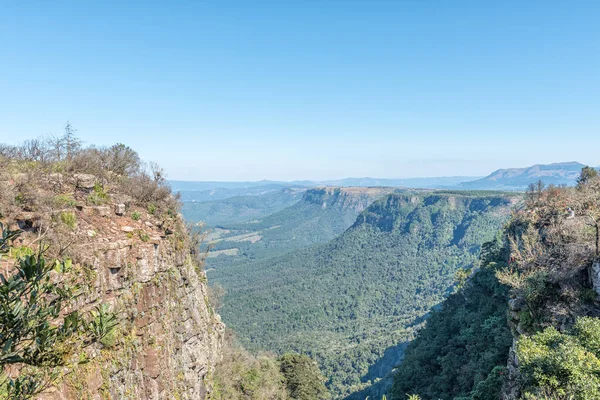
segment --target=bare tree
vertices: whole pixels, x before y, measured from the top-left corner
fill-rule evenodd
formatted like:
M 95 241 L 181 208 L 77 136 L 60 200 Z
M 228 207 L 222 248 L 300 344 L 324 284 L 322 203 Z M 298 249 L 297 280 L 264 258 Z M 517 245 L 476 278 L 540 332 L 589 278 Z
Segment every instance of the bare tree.
M 56 136 L 52 135 L 47 138 L 48 147 L 54 161 L 59 162 L 63 160 L 65 156 L 66 151 L 65 150 L 63 138 Z
M 65 132 L 62 138 L 66 154 L 66 159 L 70 162 L 76 152 L 80 149 L 81 145 L 81 140 L 75 136 L 76 129 L 67 121 L 65 128 Z
M 140 159 L 138 153 L 129 147 L 121 143 L 118 143 L 105 150 L 106 166 L 107 169 L 119 175 L 123 175 L 130 176 L 138 172 L 140 168 Z

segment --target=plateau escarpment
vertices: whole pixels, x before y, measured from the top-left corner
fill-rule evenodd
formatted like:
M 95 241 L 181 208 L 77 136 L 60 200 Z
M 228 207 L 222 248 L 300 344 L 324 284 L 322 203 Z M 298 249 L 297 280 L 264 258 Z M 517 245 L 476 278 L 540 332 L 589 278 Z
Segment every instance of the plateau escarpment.
M 362 211 L 351 226 L 339 236 L 327 243 L 248 263 L 232 265 L 210 273 L 227 291 L 221 311 L 225 321 L 235 329 L 245 346 L 256 349 L 305 352 L 319 360 L 331 390 L 339 398 L 362 389 L 364 397 L 370 393 L 364 389 L 391 371 L 402 356 L 403 342 L 412 338 L 414 328 L 420 324 L 422 317 L 448 294 L 453 284 L 455 271 L 475 265 L 481 244 L 491 239 L 507 218 L 520 197 L 499 193 L 401 191 L 383 196 Z M 325 203 L 316 193 L 312 204 L 328 208 L 337 202 L 362 208 L 362 203 L 344 198 L 346 194 L 333 192 L 322 191 L 319 196 L 337 196 L 336 200 Z
M 234 224 L 223 224 L 215 231 L 216 235 L 209 239 L 212 252 L 208 256 L 216 256 L 208 260 L 208 268 L 227 268 L 233 264 L 246 263 L 255 259 L 275 256 L 328 241 L 340 234 L 353 224 L 358 214 L 377 199 L 396 190 L 392 188 L 352 188 L 323 187 L 306 190 L 301 199 L 289 207 L 265 217 Z
M 22 231 L 3 260 L 3 275 L 8 276 L 18 258 L 42 252 L 47 260 L 59 260 L 68 267 L 52 273 L 52 279 L 69 284 L 74 296 L 63 312 L 69 315 L 75 311 L 81 315 L 92 315 L 100 310 L 116 317 L 115 329 L 106 328 L 100 340 L 84 344 L 75 354 L 66 354 L 58 367 L 51 369 L 52 378 L 39 396 L 44 399 L 108 398 L 133 399 L 205 399 L 211 390 L 214 367 L 219 358 L 224 326 L 209 304 L 207 280 L 198 257 L 197 243 L 189 235 L 178 210 L 178 204 L 163 181 L 160 172 L 146 173 L 141 170 L 137 155 L 122 145 L 107 149 L 83 149 L 67 159 L 45 161 L 4 153 L 0 159 L 0 212 L 3 225 Z M 34 367 L 16 363 L 8 371 L 14 378 Z M 112 155 L 111 160 L 122 160 L 124 152 L 132 157 L 127 163 L 105 164 L 107 154 Z

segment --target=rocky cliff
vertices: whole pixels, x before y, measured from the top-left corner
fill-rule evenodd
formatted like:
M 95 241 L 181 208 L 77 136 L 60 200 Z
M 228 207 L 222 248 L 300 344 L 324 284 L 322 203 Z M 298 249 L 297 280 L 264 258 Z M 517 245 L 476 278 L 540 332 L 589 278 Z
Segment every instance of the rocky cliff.
M 383 187 L 322 187 L 320 188 L 310 189 L 306 191 L 301 201 L 312 204 L 319 204 L 322 208 L 335 207 L 342 209 L 349 209 L 358 213 L 362 211 L 377 199 L 387 194 L 394 192 L 395 188 Z
M 19 244 L 22 249 L 38 249 L 42 245 L 49 257 L 72 260 L 72 269 L 66 273 L 77 283 L 78 295 L 70 308 L 86 313 L 101 304 L 107 304 L 118 319 L 118 325 L 109 337 L 86 348 L 80 356 L 89 359 L 88 363 L 63 369 L 57 382 L 40 396 L 45 399 L 204 399 L 211 390 L 213 368 L 218 359 L 224 328 L 208 301 L 206 277 L 196 254 L 196 243 L 191 239 L 176 208 L 176 202 L 168 193 L 162 200 L 149 195 L 148 202 L 132 195 L 127 185 L 142 185 L 144 180 L 109 179 L 93 175 L 68 172 L 60 173 L 15 165 L 16 170 L 2 172 L 0 210 L 4 224 L 23 230 Z

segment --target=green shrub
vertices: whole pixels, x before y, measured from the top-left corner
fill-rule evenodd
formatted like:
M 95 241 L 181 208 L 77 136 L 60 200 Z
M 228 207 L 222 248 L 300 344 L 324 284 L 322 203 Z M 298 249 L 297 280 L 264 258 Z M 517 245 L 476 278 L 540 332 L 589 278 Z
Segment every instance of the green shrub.
M 31 247 L 25 246 L 21 246 L 17 247 L 13 247 L 11 250 L 11 254 L 12 258 L 16 259 L 20 259 L 25 257 L 28 256 L 32 256 L 36 253 L 34 251 Z
M 280 370 L 285 379 L 286 385 L 292 399 L 302 400 L 324 400 L 332 398 L 324 384 L 326 380 L 319 369 L 315 361 L 305 355 L 287 353 L 283 355 L 279 360 L 281 364 Z
M 600 319 L 596 318 L 584 317 L 578 319 L 573 329 L 574 332 L 579 342 L 588 350 L 600 358 Z
M 39 393 L 53 384 L 62 375 L 56 371 L 70 370 L 76 365 L 86 361 L 86 357 L 72 357 L 103 336 L 94 332 L 107 333 L 115 326 L 103 311 L 98 311 L 105 315 L 101 324 L 95 323 L 99 328 L 93 331 L 84 318 L 70 307 L 77 299 L 77 288 L 71 284 L 69 279 L 51 279 L 52 274 L 68 274 L 71 270 L 72 264 L 70 260 L 50 262 L 44 259 L 43 252 L 33 252 L 17 259 L 10 275 L 0 274 L 0 325 L 2 333 L 0 337 L 0 398 L 17 399 L 24 399 L 36 398 Z M 19 235 L 19 231 L 10 231 L 0 224 L 0 256 L 9 253 L 14 254 L 13 242 Z M 104 305 L 97 310 L 106 310 Z
M 214 376 L 214 387 L 210 399 L 219 400 L 246 399 L 262 399 L 285 400 L 289 399 L 283 376 L 280 371 L 279 363 L 271 357 L 261 356 L 255 357 L 237 345 L 233 345 L 226 339 L 222 352 L 223 358 L 216 366 Z
M 116 342 L 116 331 L 115 329 L 118 324 L 115 314 L 111 312 L 108 304 L 103 304 L 96 307 L 94 311 L 90 312 L 92 317 L 89 323 L 89 329 L 95 339 L 99 341 L 107 347 L 111 347 Z
M 114 329 L 112 330 L 111 330 L 102 337 L 99 341 L 104 347 L 109 348 L 114 347 L 117 343 L 119 337 L 119 333 L 118 329 Z
M 496 366 L 490 373 L 486 379 L 478 383 L 475 388 L 471 395 L 471 400 L 485 400 L 497 398 L 503 386 L 506 373 L 506 367 L 502 366 Z
M 580 295 L 581 300 L 588 303 L 594 302 L 598 296 L 596 291 L 593 289 L 589 288 L 585 288 L 581 290 Z
M 596 318 L 583 317 L 578 319 L 572 331 L 566 334 L 559 332 L 553 327 L 548 328 L 531 336 L 524 336 L 517 342 L 517 354 L 520 364 L 520 370 L 524 384 L 524 397 L 532 399 L 545 398 L 567 398 L 575 400 L 590 400 L 600 398 L 600 321 Z
M 137 211 L 134 211 L 131 215 L 131 216 L 134 221 L 138 221 L 141 217 L 141 213 Z
M 71 229 L 75 229 L 77 220 L 75 214 L 72 212 L 68 212 L 64 211 L 66 212 L 61 212 L 60 217 L 61 222 L 63 223 Z
M 61 194 L 54 197 L 53 202 L 57 207 L 73 207 L 75 206 L 77 202 L 76 201 L 71 194 Z
M 90 194 L 87 199 L 89 203 L 97 206 L 100 205 L 105 204 L 108 199 L 108 196 L 104 189 L 101 185 L 97 184 L 96 183 L 93 190 Z
M 148 242 L 150 238 L 149 237 L 147 233 L 142 230 L 141 229 L 138 233 L 138 235 L 141 241 L 144 242 Z
M 26 203 L 26 198 L 24 194 L 20 193 L 15 196 L 15 203 L 18 205 L 22 205 Z
M 147 208 L 149 213 L 149 214 L 154 215 L 157 209 L 155 205 L 154 204 L 150 204 L 150 206 L 149 204 Z

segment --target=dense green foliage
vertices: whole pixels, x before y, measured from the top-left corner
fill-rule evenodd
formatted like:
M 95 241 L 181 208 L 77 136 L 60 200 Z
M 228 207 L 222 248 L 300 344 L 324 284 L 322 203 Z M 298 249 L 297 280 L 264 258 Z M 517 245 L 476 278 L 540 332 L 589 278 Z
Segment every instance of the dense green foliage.
M 481 243 L 491 239 L 507 217 L 511 199 L 505 195 L 433 194 L 408 193 L 390 195 L 374 203 L 360 215 L 353 226 L 330 243 L 250 263 L 236 264 L 210 272 L 210 279 L 222 285 L 227 292 L 221 312 L 225 320 L 239 335 L 245 346 L 251 349 L 269 349 L 281 353 L 292 351 L 309 354 L 318 360 L 325 375 L 329 378 L 328 385 L 337 398 L 362 389 L 389 372 L 402 356 L 402 342 L 412 338 L 412 330 L 422 317 L 450 292 L 457 269 L 475 264 Z
M 462 289 L 448 298 L 438 310 L 434 311 L 428 319 L 426 327 L 420 331 L 418 336 L 407 348 L 405 358 L 398 368 L 394 378 L 394 384 L 390 394 L 392 399 L 406 399 L 406 393 L 417 394 L 426 399 L 497 399 L 502 382 L 502 376 L 508 355 L 508 350 L 512 342 L 512 336 L 506 320 L 508 288 L 498 282 L 495 273 L 507 258 L 507 250 L 502 248 L 498 240 L 486 244 L 482 252 L 481 267 L 475 274 L 471 276 Z
M 514 215 L 505 231 L 510 244 L 512 266 L 496 275 L 511 288 L 511 309 L 509 322 L 518 340 L 516 350 L 519 374 L 507 377 L 507 385 L 524 399 L 600 399 L 600 312 L 597 295 L 598 285 L 597 264 L 600 258 L 600 178 L 594 169 L 583 168 L 576 188 L 546 186 L 541 182 L 528 188 L 524 209 Z
M 326 380 L 322 374 L 314 360 L 305 355 L 287 353 L 279 358 L 280 368 L 285 380 L 286 386 L 292 399 L 305 400 L 329 400 L 331 396 L 324 384 Z
M 561 333 L 554 328 L 550 327 L 531 336 L 524 336 L 517 343 L 517 356 L 520 362 L 520 371 L 523 382 L 522 394 L 525 399 L 558 399 L 591 400 L 600 398 L 600 318 L 580 317 L 570 333 Z
M 324 384 L 325 379 L 314 360 L 305 355 L 287 353 L 277 359 L 272 356 L 265 354 L 253 356 L 235 342 L 229 335 L 224 344 L 223 357 L 217 366 L 214 375 L 214 390 L 210 395 L 210 400 L 240 400 L 244 399 L 259 400 L 267 399 L 272 400 L 326 400 L 332 398 Z
M 281 373 L 279 364 L 274 358 L 265 355 L 253 356 L 237 345 L 237 347 L 223 350 L 223 358 L 216 368 L 213 376 L 214 384 L 213 392 L 209 395 L 211 400 L 261 400 L 265 399 L 276 400 L 288 400 L 289 396 L 285 383 L 284 377 Z
M 297 202 L 301 197 L 304 190 L 292 188 L 286 188 L 260 195 L 237 196 L 219 200 L 201 202 L 197 201 L 185 201 L 182 205 L 181 211 L 186 220 L 193 223 L 202 222 L 209 226 L 213 226 L 222 224 L 226 224 L 265 217 L 290 206 Z

